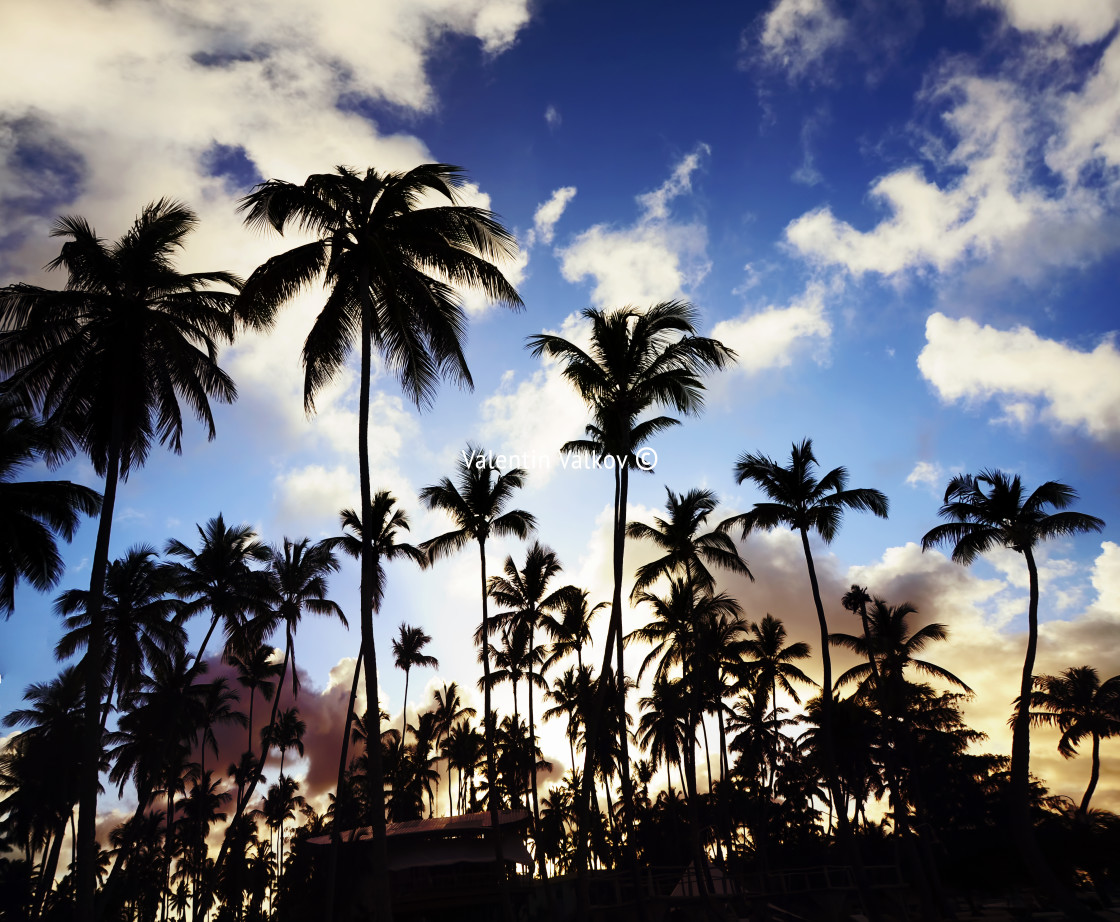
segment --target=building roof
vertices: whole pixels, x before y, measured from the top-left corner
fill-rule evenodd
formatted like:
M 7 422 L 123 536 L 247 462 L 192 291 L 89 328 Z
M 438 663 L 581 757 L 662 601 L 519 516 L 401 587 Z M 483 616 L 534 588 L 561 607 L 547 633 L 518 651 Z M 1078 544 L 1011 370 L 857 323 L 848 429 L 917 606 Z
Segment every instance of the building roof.
M 463 833 L 478 832 L 492 828 L 490 812 L 478 813 L 399 822 L 386 824 L 388 838 L 425 835 L 441 837 Z M 499 827 L 509 827 L 528 822 L 529 812 L 523 809 L 509 811 L 500 811 L 498 815 Z M 365 826 L 341 832 L 341 841 L 345 843 L 372 839 L 372 827 Z M 309 839 L 308 845 L 328 845 L 331 839 L 330 834 Z

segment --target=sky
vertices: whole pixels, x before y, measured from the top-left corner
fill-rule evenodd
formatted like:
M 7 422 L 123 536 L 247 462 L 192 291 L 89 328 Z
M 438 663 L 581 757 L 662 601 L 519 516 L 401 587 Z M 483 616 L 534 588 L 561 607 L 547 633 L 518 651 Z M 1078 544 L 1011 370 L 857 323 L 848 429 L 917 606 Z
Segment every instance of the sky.
M 374 369 L 371 439 L 372 484 L 395 492 L 419 542 L 449 529 L 448 520 L 420 509 L 417 492 L 450 472 L 468 441 L 521 460 L 529 475 L 516 503 L 538 517 L 537 538 L 558 552 L 566 580 L 609 599 L 610 471 L 565 468 L 556 449 L 582 432 L 588 413 L 552 363 L 531 358 L 525 338 L 543 331 L 583 337 L 580 312 L 683 298 L 697 306 L 700 331 L 736 350 L 737 365 L 708 379 L 705 410 L 656 440 L 653 473 L 632 478 L 629 518 L 651 521 L 672 491 L 704 487 L 720 495 L 720 517 L 748 510 L 761 497 L 731 473 L 745 451 L 787 460 L 792 443 L 810 437 L 823 470 L 845 465 L 853 487 L 877 487 L 891 498 L 889 520 L 851 513 L 831 546 L 813 543 L 832 629 L 857 631 L 838 600 L 853 582 L 948 626 L 952 637 L 926 653 L 976 690 L 965 719 L 990 735 L 983 749 L 1009 753 L 1008 717 L 1025 650 L 1027 575 L 1021 556 L 1002 550 L 966 569 L 921 546 L 951 475 L 994 468 L 1021 475 L 1028 487 L 1059 479 L 1080 491 L 1078 509 L 1104 518 L 1105 531 L 1041 546 L 1040 674 L 1091 664 L 1104 679 L 1120 672 L 1120 507 L 1115 472 L 1120 436 L 1120 358 L 1115 339 L 1120 242 L 1120 0 L 779 0 L 769 3 L 680 4 L 504 0 L 250 0 L 234 5 L 208 0 L 19 0 L 4 5 L 0 42 L 0 283 L 65 284 L 43 268 L 59 251 L 48 230 L 58 214 L 83 214 L 104 238 L 117 239 L 145 204 L 166 195 L 190 204 L 200 221 L 180 258 L 183 271 L 226 269 L 243 276 L 293 241 L 244 229 L 235 204 L 266 177 L 297 181 L 340 164 L 389 172 L 436 160 L 461 165 L 470 175 L 462 200 L 493 209 L 519 238 L 520 256 L 502 267 L 526 303 L 520 314 L 468 297 L 470 392 L 445 384 L 428 410 L 408 404 L 392 376 Z M 236 404 L 216 407 L 217 439 L 190 424 L 180 457 L 159 449 L 119 489 L 112 556 L 140 543 L 197 542 L 196 526 L 219 514 L 270 541 L 338 534 L 338 510 L 357 505 L 357 372 L 353 361 L 305 416 L 299 349 L 325 296 L 314 288 L 288 305 L 271 332 L 243 336 L 220 357 L 240 391 Z M 405 676 L 391 665 L 390 643 L 401 621 L 426 628 L 441 668 L 413 673 L 407 706 L 412 715 L 445 680 L 473 688 L 478 672 L 470 639 L 480 616 L 477 556 L 467 551 L 424 572 L 394 562 L 376 636 L 384 708 L 400 721 Z M 325 793 L 357 647 L 358 573 L 348 562 L 331 586 L 352 627 L 307 617 L 297 637 L 310 755 L 295 763 L 312 795 Z M 756 582 L 724 580 L 752 621 L 770 612 L 820 652 L 799 538 L 777 531 L 742 543 Z M 26 685 L 51 679 L 60 628 L 48 595 L 20 588 L 15 614 L 0 626 L 0 714 L 17 708 Z M 1057 792 L 1079 799 L 1089 776 L 1088 753 L 1067 762 L 1056 753 L 1056 732 L 1035 731 L 1031 767 Z M 86 522 L 65 551 L 67 571 L 57 590 L 87 585 L 97 523 Z M 1120 741 L 1106 741 L 1097 805 L 1120 811 Z M 489 570 L 525 558 L 522 541 L 490 547 Z M 546 729 L 544 749 L 562 771 L 567 748 L 559 722 Z M 88 462 L 77 458 L 52 475 L 100 486 Z M 647 548 L 629 546 L 628 571 L 651 557 Z

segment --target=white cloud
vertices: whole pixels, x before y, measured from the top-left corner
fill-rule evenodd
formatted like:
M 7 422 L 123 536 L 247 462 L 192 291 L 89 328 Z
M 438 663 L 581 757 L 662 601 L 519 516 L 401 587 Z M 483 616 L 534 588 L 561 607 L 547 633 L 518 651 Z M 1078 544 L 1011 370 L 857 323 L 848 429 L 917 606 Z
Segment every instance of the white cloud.
M 1027 424 L 1038 419 L 1056 425 L 1083 429 L 1096 439 L 1108 439 L 1120 434 L 1120 352 L 1111 338 L 1106 338 L 1089 353 L 1057 341 L 1044 339 L 1024 325 L 1005 332 L 964 317 L 957 321 L 935 312 L 926 321 L 926 344 L 918 358 L 918 368 L 946 403 L 961 401 L 974 403 L 994 398 L 1000 405 L 1006 420 Z
M 682 224 L 670 220 L 668 206 L 671 201 L 691 191 L 691 177 L 710 148 L 701 144 L 677 164 L 668 180 L 656 189 L 636 197 L 642 210 L 636 222 L 628 227 L 619 228 L 603 224 L 595 225 L 576 236 L 569 245 L 558 250 L 562 275 L 571 283 L 593 278 L 592 302 L 599 307 L 645 304 L 682 296 L 686 289 L 699 283 L 708 273 L 710 264 L 706 256 L 707 233 L 702 223 Z
M 941 464 L 925 461 L 919 461 L 907 477 L 905 481 L 907 485 L 914 487 L 922 486 L 936 494 L 944 483 L 946 474 Z
M 830 0 L 779 0 L 763 18 L 761 35 L 759 40 L 763 57 L 768 64 L 781 68 L 793 79 L 801 78 L 814 71 L 826 55 L 846 41 L 848 33 L 848 23 L 835 11 Z
M 1002 76 L 979 76 L 959 59 L 950 60 L 931 80 L 920 101 L 939 114 L 944 131 L 929 135 L 922 151 L 930 166 L 909 165 L 881 177 L 871 185 L 868 198 L 886 214 L 866 231 L 836 216 L 827 204 L 789 223 L 784 236 L 796 251 L 817 264 L 842 266 L 857 277 L 871 271 L 891 278 L 912 272 L 946 273 L 968 262 L 983 262 L 995 276 L 1035 280 L 1049 267 L 1081 266 L 1116 247 L 1116 215 L 1110 202 L 1120 187 L 1120 94 L 1120 44 L 1114 39 L 1093 76 L 1081 87 L 1067 88 L 1051 76 L 1053 60 L 1047 52 L 1026 53 L 1006 65 Z M 1041 156 L 1061 178 L 1060 184 L 1038 174 L 1037 161 Z M 1110 169 L 1104 173 L 1086 169 L 1098 161 Z
M 537 240 L 549 246 L 554 240 L 555 227 L 577 190 L 575 186 L 565 186 L 555 190 L 547 201 L 538 206 L 534 214 L 534 233 L 533 242 Z
M 549 105 L 545 111 L 544 118 L 549 128 L 555 130 L 562 124 L 562 117 L 557 108 L 553 105 Z
M 813 282 L 786 307 L 768 306 L 761 310 L 743 313 L 739 317 L 717 323 L 710 334 L 738 353 L 738 366 L 751 375 L 765 370 L 789 366 L 797 354 L 807 348 L 816 346 L 820 362 L 827 358 L 826 348 L 831 336 L 832 328 L 827 316 L 825 301 L 831 289 L 823 283 Z
M 1044 32 L 1060 31 L 1078 43 L 1088 43 L 1102 39 L 1110 32 L 1120 18 L 1120 0 L 1066 0 L 1058 4 L 1051 0 L 985 0 L 987 5 L 1000 8 L 1006 17 L 1008 24 L 1019 31 Z

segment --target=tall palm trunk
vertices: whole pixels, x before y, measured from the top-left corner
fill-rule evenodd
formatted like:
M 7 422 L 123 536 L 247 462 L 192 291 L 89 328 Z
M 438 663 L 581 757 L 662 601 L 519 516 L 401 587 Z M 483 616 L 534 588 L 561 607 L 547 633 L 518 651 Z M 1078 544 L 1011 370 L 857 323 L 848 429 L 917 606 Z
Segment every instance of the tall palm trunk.
M 373 306 L 370 302 L 368 272 L 364 272 L 360 283 L 363 294 L 361 370 L 359 421 L 359 457 L 362 522 L 367 525 L 362 530 L 361 580 L 360 601 L 361 641 L 365 659 L 365 683 L 367 702 L 367 780 L 371 810 L 374 901 L 378 922 L 392 922 L 393 916 L 387 853 L 387 839 L 384 803 L 384 778 L 380 740 L 380 709 L 377 691 L 377 673 L 373 627 L 373 591 L 376 579 L 371 527 L 372 505 L 369 465 L 368 436 L 370 398 Z
M 1077 814 L 1082 818 L 1086 816 L 1091 798 L 1099 781 L 1100 771 L 1100 734 L 1094 729 L 1092 735 L 1091 774 L 1088 786 L 1077 810 Z
M 399 749 L 402 753 L 405 745 L 405 737 L 407 730 L 407 694 L 409 685 L 410 671 L 410 667 L 405 669 L 406 680 L 404 690 L 404 698 L 402 708 L 402 728 Z
M 324 922 L 333 922 L 339 844 L 341 839 L 339 824 L 341 820 L 340 812 L 349 744 L 350 731 L 356 700 L 356 696 L 360 678 L 364 649 L 364 644 L 359 651 L 346 712 L 336 788 L 335 815 L 331 830 L 331 840 L 328 861 Z
M 1031 876 L 1051 899 L 1055 901 L 1070 918 L 1092 920 L 1094 915 L 1068 893 L 1060 883 L 1042 854 L 1038 844 L 1030 809 L 1029 765 L 1030 757 L 1030 743 L 1029 732 L 1031 696 L 1033 688 L 1033 672 L 1038 642 L 1038 622 L 1039 582 L 1036 562 L 1031 547 L 1027 546 L 1022 549 L 1027 565 L 1029 578 L 1028 639 L 1021 679 L 1019 702 L 1014 718 L 1010 775 L 1012 800 L 1012 825 L 1021 855 Z
M 488 794 L 488 806 L 503 915 L 507 922 L 512 922 L 513 916 L 502 846 L 499 818 L 499 795 L 496 783 L 497 777 L 494 738 L 495 722 L 492 718 L 492 713 L 489 653 L 489 629 L 485 542 L 485 536 L 479 536 L 482 607 L 482 644 L 484 676 L 484 715 Z
M 79 791 L 79 815 L 77 833 L 77 883 L 76 917 L 79 922 L 97 919 L 95 899 L 97 854 L 96 829 L 96 816 L 101 754 L 101 725 L 100 720 L 105 616 L 102 603 L 108 565 L 111 530 L 120 469 L 120 458 L 123 441 L 123 419 L 118 409 L 114 414 L 108 451 L 105 487 L 92 567 L 88 606 L 90 626 L 86 668 L 86 691 L 84 705 L 84 733 Z M 122 390 L 118 380 L 117 391 Z

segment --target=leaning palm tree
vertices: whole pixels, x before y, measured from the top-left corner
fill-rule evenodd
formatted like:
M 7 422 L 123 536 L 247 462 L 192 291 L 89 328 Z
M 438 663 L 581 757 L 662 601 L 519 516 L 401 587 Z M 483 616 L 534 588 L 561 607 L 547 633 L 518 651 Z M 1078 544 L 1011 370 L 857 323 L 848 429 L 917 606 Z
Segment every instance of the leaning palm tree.
M 554 334 L 540 334 L 528 338 L 532 355 L 558 359 L 563 365 L 563 373 L 590 408 L 593 421 L 586 428 L 587 439 L 566 442 L 563 451 L 588 454 L 610 463 L 614 476 L 613 561 L 614 583 L 609 627 L 598 691 L 589 718 L 589 732 L 596 734 L 610 692 L 603 681 L 613 671 L 609 669 L 612 653 L 615 658 L 615 726 L 619 728 L 624 802 L 632 803 L 624 714 L 626 679 L 623 661 L 622 601 L 629 470 L 646 468 L 637 453 L 653 436 L 680 421 L 664 415 L 646 416 L 668 406 L 685 415 L 699 412 L 703 404 L 702 373 L 729 365 L 735 354 L 716 340 L 696 335 L 697 311 L 687 302 L 666 301 L 644 310 L 628 307 L 610 311 L 587 309 L 582 314 L 592 327 L 587 350 Z M 587 746 L 583 790 L 577 802 L 577 818 L 585 820 L 595 776 L 594 763 L 597 746 Z M 585 835 L 578 838 L 581 861 L 584 857 Z M 626 821 L 629 827 L 632 818 L 627 810 Z
M 494 300 L 519 309 L 521 298 L 492 262 L 513 256 L 517 243 L 491 211 L 461 204 L 457 191 L 466 181 L 461 169 L 445 164 L 424 164 L 404 173 L 357 172 L 341 165 L 334 173 L 311 175 L 300 185 L 273 179 L 259 185 L 240 203 L 248 225 L 281 233 L 292 224 L 316 238 L 268 260 L 252 274 L 239 301 L 240 316 L 250 323 L 270 325 L 278 307 L 312 282 L 323 277 L 330 293 L 306 340 L 303 353 L 305 410 L 313 411 L 315 395 L 338 374 L 357 339 L 361 356 L 358 446 L 362 521 L 373 522 L 367 440 L 373 355 L 375 348 L 415 404 L 429 404 L 443 376 L 469 388 L 472 383 L 462 348 L 466 317 L 457 289 L 478 289 Z M 378 711 L 372 615 L 375 574 L 372 536 L 363 534 L 360 605 L 367 699 L 374 714 Z M 391 920 L 383 811 L 374 810 L 373 856 L 379 912 Z M 373 747 L 369 779 L 371 794 L 382 802 L 380 751 Z M 425 207 L 432 198 L 446 200 L 448 205 Z
M 834 803 L 840 803 L 840 783 L 835 770 L 832 724 L 833 686 L 828 627 L 809 541 L 809 532 L 814 532 L 826 543 L 831 543 L 837 533 L 845 510 L 869 511 L 882 518 L 887 518 L 888 498 L 878 490 L 865 488 L 847 489 L 847 470 L 842 467 L 835 468 L 818 479 L 816 475 L 817 461 L 813 453 L 811 440 L 805 439 L 799 444 L 794 444 L 788 466 L 781 466 L 765 455 L 745 453 L 737 461 L 735 467 L 736 482 L 740 484 L 749 480 L 761 489 L 767 501 L 755 504 L 753 509 L 728 521 L 741 526 L 743 538 L 753 530 L 771 530 L 786 526 L 800 535 L 820 630 L 823 673 L 820 726 L 823 758 L 828 786 Z M 846 815 L 841 811 L 839 826 L 842 837 L 847 838 L 848 826 Z
M 95 515 L 100 508 L 100 496 L 89 488 L 66 481 L 38 481 L 12 482 L 13 476 L 22 468 L 43 457 L 50 459 L 54 440 L 48 430 L 11 396 L 0 395 L 0 613 L 9 618 L 14 608 L 14 592 L 17 581 L 22 577 L 42 592 L 49 589 L 61 578 L 64 567 L 55 542 L 60 537 L 70 542 L 82 515 Z
M 1083 818 L 1088 815 L 1089 804 L 1100 777 L 1100 744 L 1102 739 L 1120 735 L 1120 676 L 1115 676 L 1101 683 L 1096 670 L 1089 666 L 1068 668 L 1058 676 L 1046 675 L 1035 677 L 1031 705 L 1034 709 L 1031 713 L 1032 723 L 1055 726 L 1062 732 L 1058 745 L 1059 752 L 1067 759 L 1074 757 L 1078 745 L 1087 737 L 1092 741 L 1090 782 L 1077 809 L 1077 815 Z
M 1055 481 L 1046 482 L 1027 496 L 1019 475 L 1009 475 L 999 470 L 982 470 L 978 475 L 960 474 L 949 481 L 938 516 L 948 521 L 931 529 L 922 539 L 923 551 L 941 544 L 952 545 L 952 560 L 966 566 L 984 553 L 1001 546 L 1022 554 L 1028 569 L 1028 636 L 1012 733 L 1011 790 L 1016 815 L 1017 839 L 1033 875 L 1072 912 L 1078 912 L 1074 901 L 1064 893 L 1039 854 L 1030 814 L 1029 760 L 1030 756 L 1030 704 L 1038 636 L 1039 579 L 1033 550 L 1038 543 L 1051 538 L 1101 531 L 1104 521 L 1091 515 L 1067 510 L 1079 495 L 1071 486 Z
M 402 709 L 402 726 L 400 747 L 403 749 L 407 725 L 407 694 L 411 668 L 415 666 L 439 668 L 438 658 L 424 653 L 423 649 L 433 639 L 422 628 L 408 625 L 402 622 L 399 628 L 399 638 L 392 641 L 395 666 L 405 672 L 405 685 Z
M 483 668 L 484 714 L 487 784 L 490 791 L 497 791 L 496 759 L 491 701 L 490 661 L 487 639 L 490 633 L 486 560 L 487 539 L 512 536 L 524 539 L 536 526 L 535 516 L 523 510 L 507 508 L 516 490 L 523 486 L 527 472 L 517 467 L 503 472 L 485 450 L 469 444 L 456 461 L 455 481 L 445 476 L 439 483 L 422 488 L 420 500 L 429 509 L 442 511 L 452 519 L 457 527 L 420 545 L 433 561 L 461 550 L 471 541 L 479 543 L 482 613 L 480 641 Z M 489 802 L 496 860 L 502 866 L 501 840 L 498 831 L 498 796 L 491 796 Z M 503 905 L 508 910 L 508 894 L 503 884 Z
M 196 215 L 183 204 L 164 199 L 147 205 L 121 239 L 109 245 L 82 217 L 60 217 L 50 235 L 66 239 L 59 256 L 46 268 L 67 270 L 67 286 L 59 292 L 23 283 L 0 288 L 0 375 L 7 377 L 3 389 L 37 410 L 48 425 L 64 431 L 69 448 L 82 450 L 106 485 L 90 575 L 90 630 L 82 788 L 77 839 L 76 907 L 80 918 L 93 919 L 97 853 L 96 835 L 97 765 L 101 750 L 100 715 L 104 619 L 101 607 L 118 482 L 145 463 L 154 438 L 179 454 L 183 429 L 182 398 L 214 439 L 216 432 L 209 401 L 233 402 L 237 394 L 232 381 L 217 365 L 217 340 L 232 341 L 234 292 L 214 288 L 240 289 L 240 279 L 226 272 L 180 273 L 172 261 L 197 223 Z

